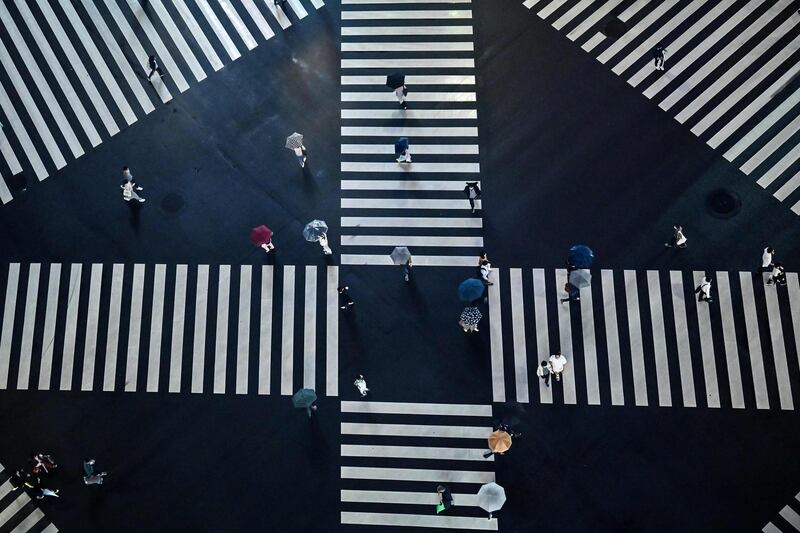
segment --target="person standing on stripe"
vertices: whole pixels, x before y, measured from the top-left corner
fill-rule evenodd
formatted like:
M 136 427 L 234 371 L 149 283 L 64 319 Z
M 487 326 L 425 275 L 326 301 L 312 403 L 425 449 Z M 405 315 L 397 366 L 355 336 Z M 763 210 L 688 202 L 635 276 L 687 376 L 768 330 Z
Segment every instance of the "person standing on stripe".
M 763 250 L 762 257 L 761 266 L 756 273 L 761 273 L 768 272 L 773 269 L 774 263 L 774 249 L 768 246 Z
M 466 185 L 464 189 L 464 192 L 468 200 L 473 214 L 476 212 L 475 201 L 481 197 L 481 191 L 478 185 L 478 181 L 474 182 L 466 182 Z
M 701 282 L 695 290 L 698 295 L 698 302 L 704 302 L 709 303 L 712 301 L 711 294 L 712 285 L 711 280 L 708 276 L 704 276 L 703 280 Z
M 410 151 L 410 146 L 408 138 L 404 137 L 400 137 L 395 144 L 395 152 L 398 156 L 396 160 L 399 163 L 411 163 L 412 161 Z
M 785 270 L 783 266 L 780 262 L 776 262 L 773 269 L 770 277 L 767 282 L 767 284 L 774 284 L 776 287 L 781 286 L 785 286 L 787 282 Z
M 552 371 L 552 366 L 549 361 L 543 360 L 538 368 L 536 373 L 539 378 L 544 382 L 546 387 L 549 387 L 550 383 L 550 375 Z
M 665 71 L 665 57 L 667 50 L 660 44 L 653 49 L 653 53 L 655 70 Z
M 556 381 L 561 381 L 561 375 L 565 369 L 567 363 L 567 359 L 562 355 L 560 351 L 557 351 L 556 353 L 550 356 L 549 361 L 550 365 L 550 369 L 555 378 Z
M 683 232 L 683 227 L 679 224 L 675 224 L 673 227 L 673 235 L 670 241 L 663 245 L 670 248 L 676 247 L 682 249 L 686 249 L 688 239 Z
M 403 110 L 407 109 L 406 97 L 408 93 L 408 89 L 406 85 L 401 86 L 394 89 L 395 96 L 398 100 L 400 106 Z
M 150 69 L 148 76 L 148 80 L 150 80 L 153 74 L 156 73 L 163 79 L 165 75 L 163 73 L 157 60 L 155 55 L 151 55 L 148 59 L 148 66 Z

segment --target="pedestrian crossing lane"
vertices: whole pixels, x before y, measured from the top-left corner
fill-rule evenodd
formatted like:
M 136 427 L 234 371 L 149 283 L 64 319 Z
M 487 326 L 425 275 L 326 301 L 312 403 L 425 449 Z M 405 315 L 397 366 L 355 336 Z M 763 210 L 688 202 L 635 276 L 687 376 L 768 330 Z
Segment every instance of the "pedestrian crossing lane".
M 15 491 L 10 481 L 11 472 L 7 470 L 0 464 L 0 499 L 3 503 L 0 507 L 0 527 L 4 531 L 9 531 L 13 533 L 24 533 L 30 531 L 38 531 L 44 533 L 57 533 L 58 529 L 47 519 L 41 509 L 35 505 L 28 494 L 24 490 Z

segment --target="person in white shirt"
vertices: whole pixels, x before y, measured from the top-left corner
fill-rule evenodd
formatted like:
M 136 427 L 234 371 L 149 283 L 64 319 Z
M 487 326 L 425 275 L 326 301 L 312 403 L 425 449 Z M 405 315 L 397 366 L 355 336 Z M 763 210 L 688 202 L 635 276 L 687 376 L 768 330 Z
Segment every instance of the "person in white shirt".
M 492 271 L 490 262 L 487 260 L 482 260 L 479 269 L 481 277 L 482 282 L 487 286 L 493 285 L 493 283 L 489 281 L 489 276 Z
M 325 255 L 332 255 L 332 251 L 330 247 L 329 246 L 328 239 L 326 233 L 322 233 L 319 240 L 319 243 L 322 248 Z
M 712 289 L 711 278 L 705 276 L 698 287 L 696 288 L 695 292 L 698 293 L 698 302 L 704 301 L 708 303 L 712 302 L 711 295 L 711 287 Z
M 131 200 L 136 200 L 141 203 L 145 202 L 146 200 L 138 195 L 136 191 L 141 191 L 144 189 L 138 186 L 132 181 L 125 181 L 121 186 L 123 194 L 124 201 L 128 202 Z
M 306 160 L 307 160 L 306 149 L 304 145 L 300 145 L 302 146 L 293 149 L 296 156 L 301 167 L 304 167 Z
M 395 160 L 399 163 L 411 163 L 412 161 L 409 147 L 407 147 L 399 157 Z
M 761 266 L 758 273 L 762 273 L 767 272 L 773 269 L 774 263 L 774 249 L 768 246 L 763 250 L 762 257 Z
M 537 376 L 544 381 L 545 385 L 549 388 L 550 375 L 552 370 L 552 366 L 547 360 L 543 360 L 540 365 L 537 369 Z
M 556 381 L 560 381 L 562 372 L 564 371 L 567 363 L 567 359 L 559 351 L 549 357 L 550 370 L 555 377 Z
M 673 227 L 673 235 L 670 241 L 664 244 L 665 247 L 676 247 L 682 249 L 686 248 L 688 239 L 683 232 L 683 227 L 679 224 L 675 224 Z
M 407 85 L 402 85 L 394 90 L 395 95 L 397 98 L 401 108 L 405 110 L 407 107 L 406 99 L 407 91 Z
M 772 284 L 774 283 L 776 287 L 780 285 L 783 286 L 787 283 L 785 270 L 783 266 L 780 262 L 775 262 L 773 270 L 767 284 Z

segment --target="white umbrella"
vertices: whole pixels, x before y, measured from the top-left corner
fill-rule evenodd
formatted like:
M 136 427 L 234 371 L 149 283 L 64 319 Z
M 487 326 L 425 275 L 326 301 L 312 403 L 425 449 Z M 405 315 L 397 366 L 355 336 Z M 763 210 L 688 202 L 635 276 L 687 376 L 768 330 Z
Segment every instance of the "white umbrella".
M 299 133 L 295 132 L 293 134 L 287 137 L 285 147 L 289 149 L 301 148 L 303 145 L 303 135 Z
M 482 486 L 477 494 L 478 505 L 489 513 L 489 518 L 491 518 L 492 512 L 494 512 L 501 509 L 506 500 L 505 492 L 503 487 L 493 482 L 491 482 Z
M 587 269 L 577 269 L 570 272 L 569 279 L 569 283 L 579 288 L 589 287 L 591 283 L 591 272 Z

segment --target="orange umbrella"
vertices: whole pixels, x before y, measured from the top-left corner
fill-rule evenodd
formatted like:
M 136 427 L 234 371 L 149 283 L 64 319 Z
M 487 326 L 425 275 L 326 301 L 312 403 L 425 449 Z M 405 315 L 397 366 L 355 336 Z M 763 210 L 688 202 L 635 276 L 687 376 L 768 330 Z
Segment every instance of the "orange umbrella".
M 501 453 L 501 454 L 510 449 L 512 442 L 511 436 L 505 431 L 498 430 L 491 433 L 488 438 L 488 444 L 491 451 L 495 453 Z

